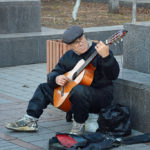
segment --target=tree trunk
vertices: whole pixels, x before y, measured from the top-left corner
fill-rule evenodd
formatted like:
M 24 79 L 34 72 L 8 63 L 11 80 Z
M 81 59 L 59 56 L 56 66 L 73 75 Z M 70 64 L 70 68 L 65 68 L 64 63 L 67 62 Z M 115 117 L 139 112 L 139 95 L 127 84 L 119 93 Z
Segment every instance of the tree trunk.
M 119 0 L 109 0 L 109 13 L 119 13 Z
M 77 15 L 78 9 L 80 5 L 81 0 L 76 0 L 76 2 L 72 13 L 72 17 L 74 21 L 76 21 L 76 17 Z

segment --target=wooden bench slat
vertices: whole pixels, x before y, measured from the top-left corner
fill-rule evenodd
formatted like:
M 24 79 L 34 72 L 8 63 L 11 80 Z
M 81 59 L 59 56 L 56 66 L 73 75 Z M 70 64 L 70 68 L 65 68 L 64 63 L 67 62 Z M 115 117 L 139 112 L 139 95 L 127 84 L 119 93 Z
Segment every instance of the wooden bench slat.
M 70 49 L 68 45 L 64 43 L 60 40 L 47 40 L 47 51 L 46 49 L 47 53 L 45 54 L 47 54 L 46 58 L 47 62 L 47 74 L 52 71 L 52 70 L 58 62 L 59 58 L 62 57 L 63 54 Z
M 53 52 L 52 54 L 53 48 L 53 43 L 54 42 L 50 41 L 50 50 L 49 48 L 50 52 L 50 55 L 47 57 L 51 57 L 49 58 L 50 60 L 50 64 L 48 64 L 49 68 L 49 71 L 50 73 L 53 67 L 53 59 L 52 61 Z
M 47 58 L 46 56 L 47 66 L 47 73 L 51 72 L 50 71 L 50 67 L 47 65 L 50 64 L 50 56 L 49 58 L 50 54 L 50 49 L 49 51 L 50 47 L 50 41 L 47 41 L 47 45 L 46 54 Z

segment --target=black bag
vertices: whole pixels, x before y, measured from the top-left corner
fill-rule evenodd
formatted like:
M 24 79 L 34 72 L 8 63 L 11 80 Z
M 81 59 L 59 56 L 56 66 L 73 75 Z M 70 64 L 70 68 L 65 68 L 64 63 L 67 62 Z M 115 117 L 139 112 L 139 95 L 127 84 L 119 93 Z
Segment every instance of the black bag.
M 100 133 L 96 133 L 84 134 L 80 136 L 78 135 L 74 135 L 62 133 L 59 133 L 54 137 L 49 140 L 49 150 L 76 150 L 80 149 L 87 150 L 104 150 L 109 149 L 116 146 L 119 146 L 118 143 L 115 138 L 111 137 L 105 135 Z M 62 136 L 64 135 L 72 137 L 76 142 L 76 144 L 75 144 L 70 147 L 63 146 L 63 145 L 59 140 L 57 136 L 57 135 Z M 65 144 L 70 142 L 65 136 L 63 139 L 63 142 L 65 142 Z
M 130 114 L 128 108 L 119 104 L 113 104 L 106 108 L 100 110 L 102 111 L 99 114 L 98 122 L 99 128 L 98 127 L 97 132 L 103 133 L 106 134 L 117 137 L 126 136 L 131 134 L 131 129 Z

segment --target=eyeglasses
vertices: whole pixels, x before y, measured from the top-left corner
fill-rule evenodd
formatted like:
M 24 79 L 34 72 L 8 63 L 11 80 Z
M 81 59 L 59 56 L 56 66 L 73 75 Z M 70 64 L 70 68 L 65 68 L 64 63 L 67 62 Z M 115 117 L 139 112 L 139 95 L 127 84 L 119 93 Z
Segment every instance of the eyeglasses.
M 75 41 L 75 42 L 71 43 L 77 45 L 84 41 L 85 40 L 85 36 L 83 34 L 81 37 L 76 40 Z

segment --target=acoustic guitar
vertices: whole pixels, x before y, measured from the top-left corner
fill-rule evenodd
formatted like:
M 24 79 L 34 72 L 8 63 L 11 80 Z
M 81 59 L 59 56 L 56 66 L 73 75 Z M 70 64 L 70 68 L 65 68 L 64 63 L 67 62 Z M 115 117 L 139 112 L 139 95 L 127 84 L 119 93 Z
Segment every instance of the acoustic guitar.
M 54 89 L 54 97 L 53 95 L 54 105 L 55 107 L 60 109 L 66 112 L 68 112 L 69 111 L 71 107 L 71 103 L 69 99 L 69 95 L 73 87 L 74 87 L 79 84 L 86 85 L 86 86 L 90 86 L 93 80 L 94 74 L 94 72 L 96 68 L 92 65 L 91 61 L 98 55 L 97 51 L 93 51 L 95 52 L 86 60 L 82 59 L 79 61 L 78 62 L 72 70 L 64 74 L 66 76 L 70 79 L 70 81 L 66 83 L 63 87 L 60 86 Z M 120 39 L 122 41 L 124 36 L 126 35 L 127 31 L 123 29 L 119 31 L 106 40 L 105 44 L 108 45 L 115 43 L 119 43 Z

